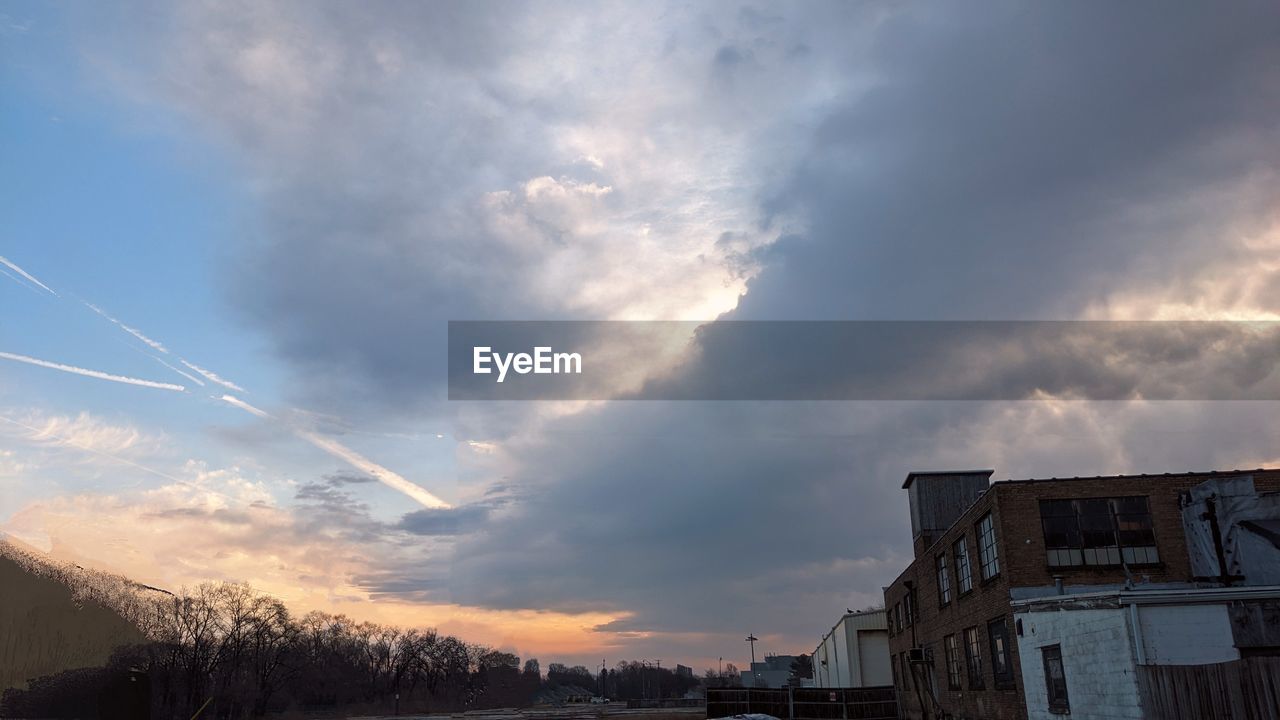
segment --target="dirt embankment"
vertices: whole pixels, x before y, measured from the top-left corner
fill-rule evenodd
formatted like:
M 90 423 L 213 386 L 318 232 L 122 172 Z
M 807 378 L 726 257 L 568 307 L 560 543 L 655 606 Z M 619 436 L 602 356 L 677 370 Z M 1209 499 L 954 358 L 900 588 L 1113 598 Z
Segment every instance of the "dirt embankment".
M 111 609 L 91 600 L 76 601 L 71 588 L 55 579 L 34 573 L 4 553 L 0 553 L 0 690 L 26 687 L 26 680 L 72 669 L 105 665 L 114 648 L 121 645 L 139 643 L 145 640 L 142 632 Z

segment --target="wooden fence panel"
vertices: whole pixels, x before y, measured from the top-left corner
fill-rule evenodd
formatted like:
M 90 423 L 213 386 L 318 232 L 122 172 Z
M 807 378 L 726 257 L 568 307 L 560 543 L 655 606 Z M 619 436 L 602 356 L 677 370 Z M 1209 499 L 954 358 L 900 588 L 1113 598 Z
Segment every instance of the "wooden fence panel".
M 1220 664 L 1192 666 L 1139 666 L 1137 677 L 1145 714 L 1151 720 L 1280 720 L 1280 657 L 1255 657 Z

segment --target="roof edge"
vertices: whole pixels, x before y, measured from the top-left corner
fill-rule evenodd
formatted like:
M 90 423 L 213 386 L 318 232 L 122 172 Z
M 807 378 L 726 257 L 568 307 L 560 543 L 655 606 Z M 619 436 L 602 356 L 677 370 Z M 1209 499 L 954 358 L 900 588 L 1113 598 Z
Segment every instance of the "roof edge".
M 912 471 L 908 473 L 901 489 L 908 489 L 916 477 L 935 476 L 959 476 L 984 475 L 989 479 L 994 473 L 994 469 L 973 469 L 969 470 L 948 470 L 926 471 Z

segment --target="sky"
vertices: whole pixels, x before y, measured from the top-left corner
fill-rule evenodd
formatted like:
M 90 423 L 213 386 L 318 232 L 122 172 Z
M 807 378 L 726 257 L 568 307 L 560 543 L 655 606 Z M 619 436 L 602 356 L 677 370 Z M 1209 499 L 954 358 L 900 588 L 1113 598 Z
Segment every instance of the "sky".
M 382 622 L 432 627 L 540 660 L 588 664 L 646 658 L 701 667 L 747 660 L 746 634 L 761 637 L 760 652 L 808 653 L 846 608 L 870 607 L 909 560 L 911 539 L 901 479 L 912 469 L 995 468 L 997 479 L 1244 468 L 1280 464 L 1273 402 L 1087 401 L 1049 394 L 1018 402 L 448 402 L 444 366 L 447 320 L 1278 320 L 1280 309 L 1280 10 L 1262 1 L 1223 9 L 1159 4 L 604 3 L 588 14 L 571 3 L 13 3 L 0 6 L 0 532 L 55 555 L 171 589 L 213 580 L 246 581 L 302 610 L 324 609 Z M 680 371 L 671 357 L 620 360 L 634 379 Z

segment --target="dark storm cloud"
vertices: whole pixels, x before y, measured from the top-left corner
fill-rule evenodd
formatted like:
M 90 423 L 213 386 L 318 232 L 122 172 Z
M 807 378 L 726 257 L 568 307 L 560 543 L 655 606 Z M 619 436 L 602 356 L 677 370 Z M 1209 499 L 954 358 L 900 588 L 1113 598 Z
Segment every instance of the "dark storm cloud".
M 486 504 L 472 504 L 451 508 L 426 509 L 409 513 L 402 517 L 399 527 L 413 534 L 428 536 L 444 536 L 464 534 L 476 530 L 488 520 L 492 508 Z
M 681 97 L 644 128 L 620 127 L 618 143 L 635 148 L 687 136 L 674 155 L 699 149 L 706 126 L 732 129 L 724 150 L 747 158 L 719 173 L 765 179 L 760 225 L 791 232 L 763 250 L 714 216 L 706 221 L 733 278 L 760 269 L 732 317 L 743 319 L 963 319 L 1075 317 L 1108 293 L 1193 287 L 1201 268 L 1226 259 L 1230 285 L 1253 266 L 1220 239 L 1256 231 L 1275 205 L 1280 101 L 1280 13 L 1264 2 L 1222 7 L 1147 3 L 900 6 L 871 13 L 838 2 L 772 8 L 708 5 L 631 45 L 586 55 L 537 57 L 530 49 L 572 34 L 574 15 L 544 4 L 497 10 L 482 4 L 387 6 L 372 14 L 341 4 L 260 9 L 207 32 L 200 17 L 177 19 L 166 92 L 240 150 L 262 194 L 262 236 L 234 248 L 229 296 L 289 363 L 306 403 L 382 419 L 440 410 L 423 400 L 442 397 L 445 319 L 580 317 L 583 306 L 553 302 L 528 281 L 544 254 L 582 242 L 559 219 L 527 212 L 528 243 L 502 237 L 471 199 L 548 174 L 584 183 L 605 180 L 552 148 L 562 125 L 622 123 L 633 108 L 597 116 L 598 97 L 620 65 L 653 69 L 645 98 Z M 480 506 L 405 515 L 396 534 L 458 532 L 450 574 L 408 563 L 372 569 L 362 583 L 378 593 L 503 608 L 601 609 L 633 613 L 604 631 L 710 632 L 740 644 L 743 630 L 786 633 L 801 651 L 846 607 L 867 605 L 907 561 L 910 538 L 900 480 L 912 468 L 996 467 L 1001 477 L 1224 468 L 1271 457 L 1275 413 L 1248 404 L 726 404 L 612 404 L 548 420 L 533 407 L 458 406 L 457 437 L 498 442 L 506 464 L 458 469 L 468 483 L 519 488 L 501 512 Z M 1038 372 L 1081 378 L 1069 355 L 1058 369 L 1009 362 L 981 382 L 1026 382 Z M 617 259 L 607 255 L 552 277 L 557 291 L 589 286 Z M 559 78 L 565 66 L 592 68 L 602 85 L 504 82 L 504 73 Z M 300 501 L 337 511 L 348 488 L 320 482 L 299 490 Z M 1154 381 L 1127 370 L 1084 380 L 1132 389 Z M 626 198 L 663 189 L 659 181 L 600 200 L 627 211 Z M 356 531 L 384 537 L 389 531 L 348 508 Z M 637 653 L 682 639 L 661 635 L 626 645 Z M 1248 380 L 1258 368 L 1246 357 L 1222 381 Z M 669 268 L 636 264 L 634 277 L 663 276 Z M 732 361 L 706 346 L 708 368 Z
M 1275 188 L 1246 186 L 1277 171 L 1279 13 L 1260 3 L 1226 14 L 1215 9 L 1128 4 L 1123 7 L 1064 5 L 911 8 L 884 22 L 870 60 L 873 88 L 834 99 L 794 170 L 772 193 L 769 210 L 801 216 L 808 227 L 757 254 L 764 266 L 731 318 L 845 318 L 936 319 L 1072 317 L 1112 290 L 1158 290 L 1233 249 L 1218 245 L 1223 236 L 1258 229 L 1272 206 Z M 875 595 L 907 561 L 909 533 L 899 484 L 906 471 L 923 467 L 993 467 L 1003 476 L 1040 476 L 1238 466 L 1270 457 L 1264 409 L 1227 403 L 1116 406 L 947 403 L 895 409 L 864 405 L 770 407 L 761 405 L 617 407 L 556 423 L 519 455 L 526 472 L 555 477 L 502 524 L 459 545 L 452 586 L 457 600 L 501 607 L 580 605 L 632 610 L 627 630 L 738 632 L 765 624 L 778 632 L 817 633 L 847 605 Z M 1079 355 L 1063 354 L 1050 368 L 1011 359 L 980 382 L 1034 384 L 1047 375 L 1103 387 L 1118 395 L 1163 380 L 1148 373 L 1143 358 L 1178 359 L 1155 348 L 1133 348 L 1133 361 L 1118 372 L 1091 374 Z M 1239 367 L 1206 368 L 1209 383 L 1257 380 L 1256 359 L 1274 360 L 1270 347 L 1239 355 Z M 704 347 L 703 370 L 732 367 L 736 356 Z
M 769 205 L 776 211 L 800 212 L 810 228 L 767 249 L 765 267 L 734 315 L 740 318 L 820 319 L 825 318 L 930 319 L 1058 318 L 1116 287 L 1159 283 L 1218 252 L 1225 234 L 1269 220 L 1276 193 L 1274 174 L 1280 164 L 1280 44 L 1280 14 L 1268 3 L 1248 3 L 1227 14 L 1210 5 L 999 4 L 913 8 L 884 22 L 869 61 L 877 81 L 867 93 L 838 99 L 820 124 L 794 174 L 777 188 Z M 1252 203 L 1203 201 L 1204 194 L 1239 191 L 1242 184 L 1259 177 L 1268 185 Z
M 919 469 L 997 467 L 996 479 L 1126 472 L 1252 467 L 1270 458 L 1272 427 L 1270 403 L 617 403 L 562 421 L 521 452 L 520 461 L 538 490 L 484 530 L 459 541 L 449 580 L 452 600 L 502 608 L 537 607 L 631 611 L 635 614 L 611 628 L 665 633 L 704 632 L 737 641 L 735 634 L 755 629 L 802 639 L 784 650 L 801 651 L 847 607 L 868 606 L 909 561 L 911 550 L 906 494 L 899 488 L 907 471 Z M 656 637 L 648 647 L 658 650 L 666 640 Z

